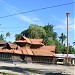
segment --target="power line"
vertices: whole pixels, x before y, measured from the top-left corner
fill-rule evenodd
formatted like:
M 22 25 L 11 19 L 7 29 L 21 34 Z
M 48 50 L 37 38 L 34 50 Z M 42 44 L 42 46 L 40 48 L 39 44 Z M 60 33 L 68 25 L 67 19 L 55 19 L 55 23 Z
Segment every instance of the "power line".
M 53 6 L 42 8 L 31 10 L 19 13 L 15 14 L 8 15 L 0 17 L 1 18 L 3 18 L 13 16 L 26 13 L 37 11 L 43 10 L 51 8 L 63 6 L 67 5 L 74 4 L 75 2 L 69 2 L 71 3 L 62 4 Z

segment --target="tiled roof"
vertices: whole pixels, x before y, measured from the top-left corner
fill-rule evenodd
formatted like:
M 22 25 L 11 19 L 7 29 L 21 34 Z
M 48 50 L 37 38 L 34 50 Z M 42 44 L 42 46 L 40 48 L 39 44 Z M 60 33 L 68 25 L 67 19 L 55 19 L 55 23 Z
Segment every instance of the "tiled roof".
M 42 43 L 43 39 L 31 39 L 24 36 L 22 36 L 23 40 L 22 39 L 15 41 L 17 42 L 21 42 L 24 43 L 22 42 L 27 43 L 38 45 L 38 44 L 41 45 L 45 45 Z
M 7 44 L 13 49 L 15 48 L 15 50 L 18 46 L 14 44 L 10 43 Z
M 32 49 L 34 55 L 37 56 L 54 56 L 52 53 L 52 52 L 44 50 L 42 50 Z
M 43 46 L 39 49 L 49 50 L 50 51 L 55 51 L 55 47 L 57 46 Z
M 22 37 L 27 41 L 25 42 L 31 43 L 30 39 L 24 36 Z
M 7 53 L 13 53 L 13 50 L 5 49 L 0 49 L 0 52 Z
M 0 42 L 0 44 L 7 44 L 7 42 Z
M 41 42 L 43 42 L 43 39 L 29 39 L 31 40 L 31 44 L 36 44 L 45 45 Z
M 54 55 L 56 54 L 51 51 L 55 51 L 55 46 L 51 46 L 51 48 L 49 45 L 48 49 L 45 45 L 45 47 L 43 47 L 39 49 L 32 49 L 34 55 L 43 56 L 56 56 Z
M 22 51 L 20 50 L 14 50 L 12 51 L 16 54 L 22 54 Z
M 55 46 L 46 46 L 42 43 L 43 39 L 30 39 L 24 36 L 20 39 L 22 40 L 17 40 L 16 42 L 20 43 L 23 42 L 21 43 L 25 42 L 24 43 L 26 42 L 32 45 L 32 44 L 35 45 L 39 45 L 37 44 L 42 45 L 41 47 L 34 49 L 32 49 L 28 46 L 24 47 L 20 47 L 17 45 L 10 43 L 7 44 L 10 46 L 10 49 L 7 49 L 7 46 L 6 48 L 0 47 L 0 52 L 11 53 L 20 54 L 29 55 L 42 56 L 55 56 L 54 50 L 55 52 Z
M 26 48 L 27 54 L 29 55 L 33 55 L 32 50 L 30 48 Z
M 22 55 L 23 54 L 28 55 L 27 50 L 25 48 L 21 48 Z

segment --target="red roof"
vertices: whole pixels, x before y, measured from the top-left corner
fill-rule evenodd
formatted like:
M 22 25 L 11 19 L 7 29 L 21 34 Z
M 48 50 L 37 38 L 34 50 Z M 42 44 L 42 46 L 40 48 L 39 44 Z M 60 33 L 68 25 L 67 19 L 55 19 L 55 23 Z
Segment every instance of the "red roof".
M 41 42 L 43 42 L 43 39 L 29 39 L 31 40 L 31 44 L 34 44 L 45 45 Z
M 15 42 L 20 42 L 31 43 L 30 39 L 24 36 L 22 36 L 23 39 L 18 40 Z
M 8 43 L 8 45 L 13 49 L 15 49 L 19 46 L 17 45 L 12 43 Z
M 50 51 L 55 51 L 55 47 L 57 46 L 43 46 L 39 49 L 49 50 Z
M 42 47 L 39 49 L 40 48 L 36 49 L 32 49 L 34 55 L 41 56 L 56 56 L 54 55 L 56 54 L 51 51 L 55 51 L 55 46 L 44 46 Z
M 0 52 L 7 53 L 13 53 L 13 50 L 6 49 L 2 49 L 2 51 L 0 48 Z
M 7 44 L 7 42 L 0 42 L 0 44 Z
M 17 45 L 10 43 L 8 43 L 11 48 L 12 49 L 6 49 L 2 47 L 0 47 L 0 52 L 9 53 L 21 54 L 28 55 L 42 56 L 55 56 L 55 52 L 54 54 L 55 50 L 55 46 L 46 46 L 42 43 L 43 39 L 30 39 L 24 36 L 20 39 L 22 40 L 15 41 L 20 43 L 23 42 L 21 43 L 25 42 L 24 43 L 26 42 L 31 45 L 33 44 L 34 46 L 40 44 L 38 45 L 43 45 L 40 47 L 35 49 L 31 49 L 29 45 L 25 47 L 20 47 Z M 7 48 L 7 47 L 6 46 L 6 48 Z
M 28 43 L 38 45 L 38 44 L 41 45 L 45 45 L 42 43 L 43 39 L 30 39 L 24 36 L 22 36 L 23 39 L 18 40 L 15 42 L 19 42 L 20 44 L 20 42 L 24 43 Z

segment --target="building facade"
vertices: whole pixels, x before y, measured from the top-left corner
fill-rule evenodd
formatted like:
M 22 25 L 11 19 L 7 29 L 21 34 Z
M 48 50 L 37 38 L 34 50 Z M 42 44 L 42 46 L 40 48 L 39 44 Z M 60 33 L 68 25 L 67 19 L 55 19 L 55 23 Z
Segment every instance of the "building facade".
M 57 60 L 57 64 L 66 64 L 67 54 L 56 54 Z M 68 61 L 69 65 L 75 65 L 75 54 L 68 54 Z
M 0 43 L 0 60 L 8 60 L 17 61 L 15 60 L 19 61 L 32 62 L 37 62 L 44 63 L 42 62 L 47 63 L 54 63 L 55 60 L 54 60 L 56 56 L 55 53 L 55 46 L 45 46 L 43 43 L 43 39 L 31 39 L 24 36 L 22 36 L 20 40 L 18 40 L 15 42 L 16 44 L 9 43 L 3 42 Z

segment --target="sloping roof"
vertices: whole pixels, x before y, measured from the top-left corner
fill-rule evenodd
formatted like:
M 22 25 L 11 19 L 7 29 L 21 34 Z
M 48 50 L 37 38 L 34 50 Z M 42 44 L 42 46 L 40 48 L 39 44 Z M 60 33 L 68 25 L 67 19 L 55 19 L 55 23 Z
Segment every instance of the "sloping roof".
M 41 45 L 45 45 L 41 42 L 43 42 L 43 39 L 31 39 L 24 36 L 21 37 L 24 38 L 16 41 L 17 42 L 28 43 L 38 45 L 38 44 Z
M 31 44 L 36 44 L 45 45 L 41 42 L 43 42 L 43 39 L 29 39 L 31 40 Z
M 0 44 L 7 44 L 7 42 L 0 42 Z
M 26 48 L 27 54 L 29 55 L 33 55 L 32 50 L 30 48 Z
M 39 49 L 49 50 L 50 51 L 55 51 L 55 47 L 57 46 L 43 46 Z
M 18 54 L 22 54 L 22 51 L 18 49 L 19 50 L 13 50 L 14 53 Z
M 30 43 L 31 45 L 31 43 L 30 39 L 24 36 L 21 37 L 24 38 L 16 41 L 17 42 L 21 42 Z
M 3 50 L 2 47 L 0 47 L 0 52 L 5 52 L 6 53 L 7 52 L 7 53 L 24 54 L 24 55 L 35 55 L 35 56 L 55 56 L 55 53 L 53 51 L 55 51 L 55 46 L 46 46 L 42 43 L 43 39 L 30 39 L 24 36 L 21 38 L 21 40 L 17 40 L 16 42 L 19 42 L 19 43 L 24 42 L 24 43 L 26 42 L 32 45 L 33 44 L 34 46 L 39 44 L 39 45 L 43 45 L 40 48 L 32 49 L 27 47 L 18 47 L 19 46 L 11 43 L 8 43 L 9 46 L 8 47 L 10 46 L 10 49 L 6 49 L 4 48 Z M 36 44 L 34 45 L 34 44 Z M 18 48 L 17 47 L 18 47 Z M 16 49 L 17 48 L 17 49 Z
M 50 51 L 42 50 L 36 49 L 32 49 L 34 55 L 37 56 L 54 56 L 54 54 Z
M 40 49 L 32 49 L 34 55 L 43 56 L 56 56 L 54 55 L 56 54 L 51 51 L 55 51 L 55 46 L 51 46 L 50 48 L 50 45 L 48 49 L 45 45 L 45 47 L 41 47 Z
M 18 46 L 15 44 L 9 43 L 8 44 L 10 47 L 11 48 L 15 49 L 14 48 L 16 49 Z
M 7 53 L 13 53 L 13 50 L 6 49 L 2 49 L 2 51 L 0 48 L 0 52 Z
M 28 55 L 27 50 L 25 48 L 21 48 L 22 54 Z

